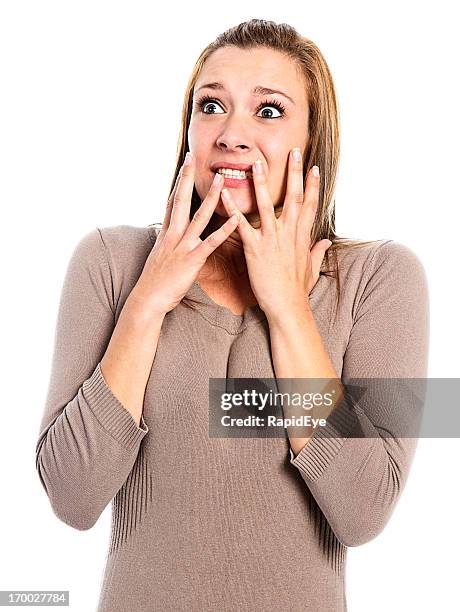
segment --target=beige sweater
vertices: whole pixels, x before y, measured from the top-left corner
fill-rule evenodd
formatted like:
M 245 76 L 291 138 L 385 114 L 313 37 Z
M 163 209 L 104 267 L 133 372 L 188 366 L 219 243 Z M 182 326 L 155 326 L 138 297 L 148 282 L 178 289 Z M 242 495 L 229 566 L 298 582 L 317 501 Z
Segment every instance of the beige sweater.
M 146 391 L 140 428 L 106 384 L 99 365 L 126 299 L 138 278 L 156 237 L 152 228 L 123 225 L 93 230 L 82 238 L 71 257 L 61 295 L 49 387 L 36 449 L 37 472 L 56 516 L 74 529 L 89 530 L 112 500 L 112 525 L 98 612 L 236 611 L 345 612 L 345 575 L 347 547 L 367 543 L 384 529 L 405 486 L 417 439 L 380 438 L 373 425 L 385 426 L 385 402 L 394 404 L 395 397 L 382 398 L 378 408 L 364 397 L 358 408 L 375 436 L 368 438 L 347 437 L 354 420 L 346 416 L 328 427 L 335 437 L 317 435 L 294 457 L 287 437 L 211 438 L 208 431 L 209 377 L 273 378 L 268 323 L 259 305 L 238 316 L 213 301 L 195 282 L 179 305 L 165 316 Z M 342 298 L 338 318 L 332 322 L 336 280 L 322 275 L 309 296 L 314 316 L 337 373 L 344 378 L 426 377 L 429 339 L 429 309 L 427 279 L 421 261 L 408 247 L 391 240 L 379 240 L 370 245 L 340 254 Z

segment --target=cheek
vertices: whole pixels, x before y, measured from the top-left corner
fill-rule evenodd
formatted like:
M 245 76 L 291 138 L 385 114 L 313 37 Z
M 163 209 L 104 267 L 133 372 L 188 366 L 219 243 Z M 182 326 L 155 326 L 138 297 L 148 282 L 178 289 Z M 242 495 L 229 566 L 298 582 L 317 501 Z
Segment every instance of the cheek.
M 209 142 L 203 134 L 198 130 L 189 129 L 188 138 L 189 149 L 193 151 L 195 160 L 195 182 L 198 183 L 208 181 L 213 178 L 212 174 L 209 167 L 210 161 L 210 147 Z
M 203 142 L 204 144 L 203 131 L 199 128 L 199 123 L 192 121 L 189 126 L 188 133 L 188 139 L 189 149 L 193 151 L 196 157 L 201 155 L 204 148 Z
M 209 169 L 205 167 L 204 163 L 197 159 L 196 162 L 195 182 L 195 188 L 200 198 L 203 200 L 209 191 L 212 183 L 213 177 L 210 173 Z
M 287 176 L 286 170 L 283 167 L 281 163 L 278 162 L 272 166 L 269 171 L 268 182 L 271 191 L 275 192 L 278 194 L 285 184 Z
M 189 126 L 188 133 L 188 139 L 190 147 L 194 150 L 198 151 L 199 149 L 204 150 L 209 148 L 216 136 L 210 124 L 206 124 L 197 120 L 192 119 Z
M 196 137 L 196 131 L 193 126 L 193 124 L 190 124 L 187 136 L 188 136 L 188 141 L 189 149 L 193 151 L 197 150 L 196 149 L 197 138 Z
M 270 168 L 270 171 L 268 179 L 268 185 L 270 194 L 275 205 L 279 204 L 282 200 L 285 194 L 286 189 L 287 185 L 287 165 L 285 169 L 281 163 L 277 163 L 274 167 Z

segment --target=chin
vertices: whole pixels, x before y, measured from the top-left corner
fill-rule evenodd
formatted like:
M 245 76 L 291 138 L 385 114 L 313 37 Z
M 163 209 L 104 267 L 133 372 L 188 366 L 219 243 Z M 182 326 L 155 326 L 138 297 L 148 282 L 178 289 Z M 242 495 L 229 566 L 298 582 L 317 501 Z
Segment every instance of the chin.
M 257 212 L 257 209 L 253 207 L 247 203 L 241 203 L 234 200 L 236 207 L 239 211 L 245 215 L 249 213 Z M 221 217 L 229 218 L 229 216 L 225 207 L 220 199 L 219 202 L 215 208 L 214 213 Z
M 231 191 L 232 199 L 238 209 L 244 214 L 246 214 L 258 212 L 257 201 L 251 196 L 247 197 L 246 195 L 235 193 L 238 190 Z
M 248 207 L 241 207 L 237 206 L 237 207 L 240 212 L 241 213 L 246 216 L 251 213 L 257 212 L 257 211 L 249 209 Z M 215 212 L 220 216 L 227 218 L 229 217 L 228 213 L 227 212 L 223 206 L 221 208 L 217 207 Z

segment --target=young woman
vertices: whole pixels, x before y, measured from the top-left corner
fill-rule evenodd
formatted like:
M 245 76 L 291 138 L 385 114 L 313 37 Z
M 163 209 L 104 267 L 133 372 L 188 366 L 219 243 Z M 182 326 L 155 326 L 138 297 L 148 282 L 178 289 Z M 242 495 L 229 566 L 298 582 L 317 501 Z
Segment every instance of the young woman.
M 339 157 L 338 113 L 332 78 L 319 48 L 287 25 L 253 19 L 222 34 L 199 56 L 186 91 L 177 164 L 163 223 L 141 228 L 126 225 L 96 229 L 82 238 L 71 259 L 62 292 L 49 390 L 37 445 L 37 469 L 56 516 L 76 529 L 90 529 L 113 499 L 111 537 L 98 611 L 105 612 L 188 610 L 277 610 L 337 612 L 346 610 L 345 571 L 347 547 L 360 545 L 379 535 L 389 519 L 407 481 L 417 439 L 400 437 L 389 415 L 407 413 L 408 407 L 391 392 L 365 395 L 357 402 L 337 400 L 325 427 L 274 437 L 213 437 L 208 434 L 210 378 L 326 379 L 342 400 L 345 381 L 357 378 L 426 378 L 428 354 L 428 288 L 423 265 L 409 248 L 390 239 L 367 241 L 342 240 L 335 232 L 334 188 Z

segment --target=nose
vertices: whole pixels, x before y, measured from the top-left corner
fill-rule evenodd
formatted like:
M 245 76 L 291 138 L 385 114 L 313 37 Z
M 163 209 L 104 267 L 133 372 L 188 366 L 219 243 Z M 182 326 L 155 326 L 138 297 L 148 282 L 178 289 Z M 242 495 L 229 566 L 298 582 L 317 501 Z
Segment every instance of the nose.
M 217 145 L 219 149 L 227 151 L 236 150 L 246 150 L 250 148 L 249 146 L 241 142 L 241 139 L 236 138 L 224 137 L 220 137 L 217 141 Z
M 233 119 L 234 120 L 228 120 L 226 123 L 224 128 L 217 139 L 216 143 L 219 149 L 227 151 L 230 150 L 246 150 L 252 147 L 249 135 L 244 133 L 244 129 L 242 121 Z

